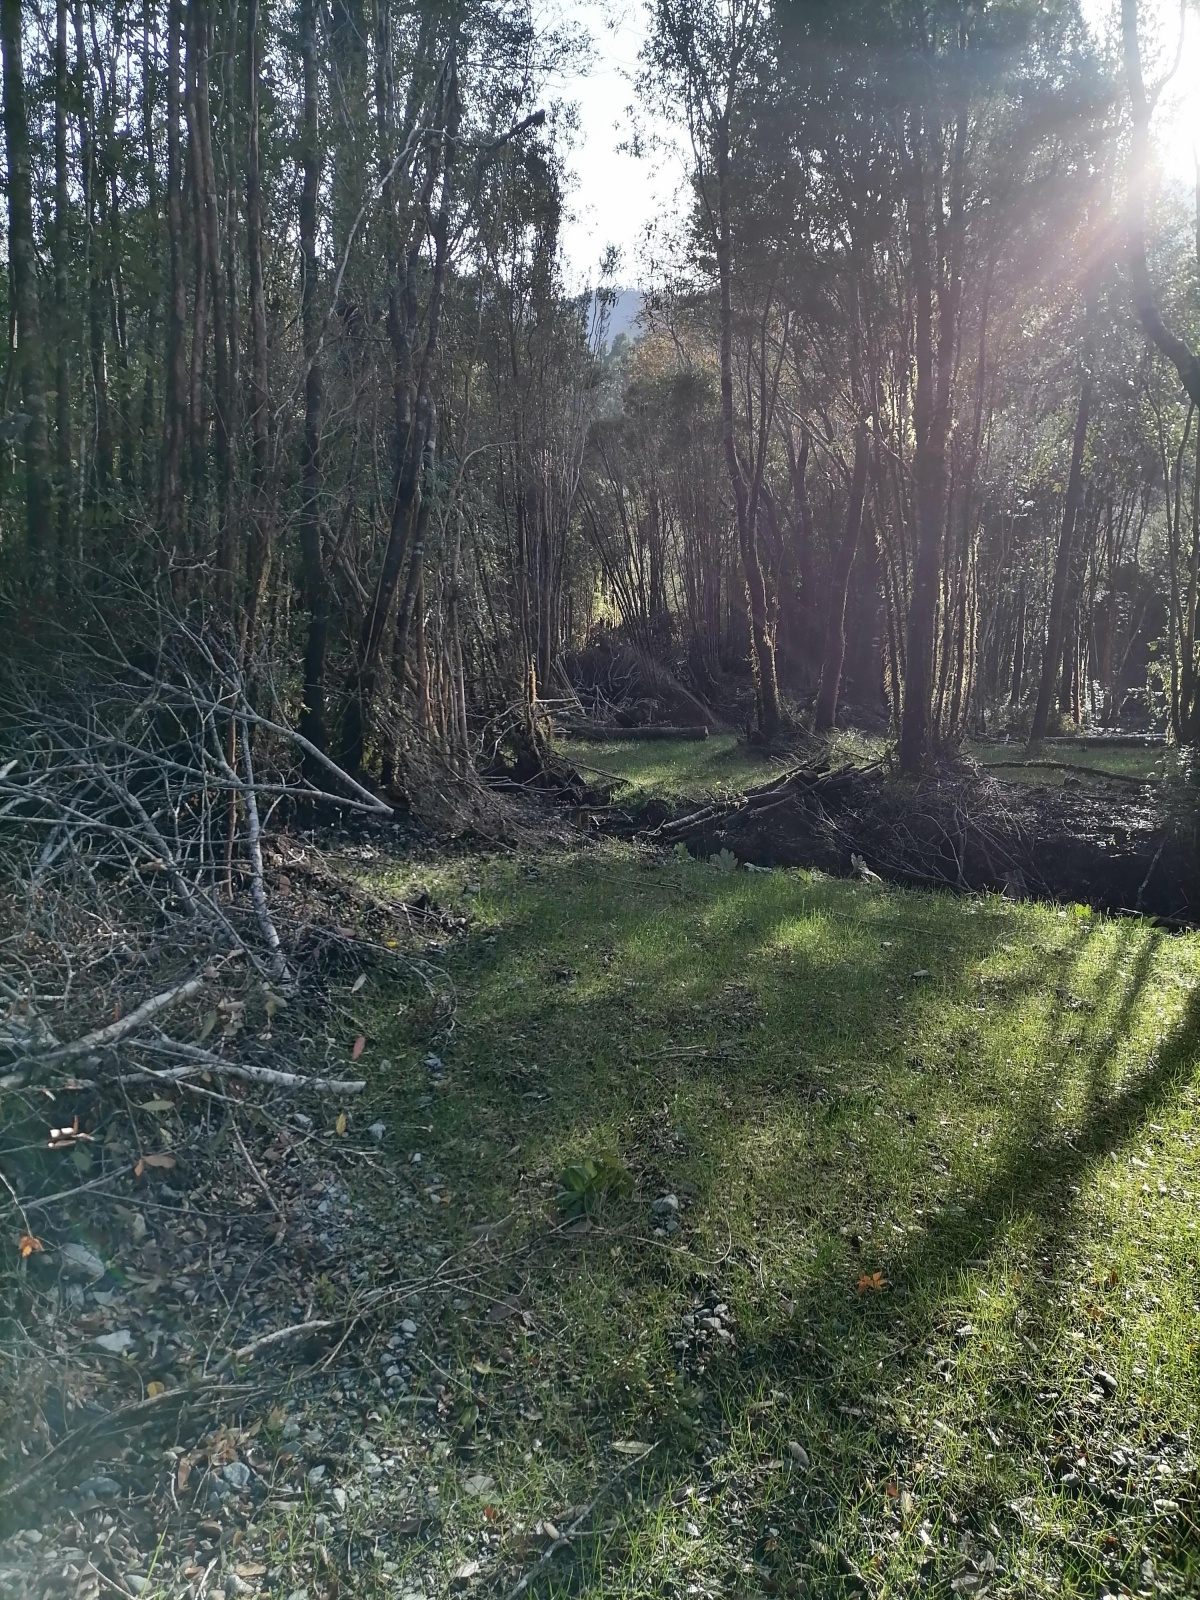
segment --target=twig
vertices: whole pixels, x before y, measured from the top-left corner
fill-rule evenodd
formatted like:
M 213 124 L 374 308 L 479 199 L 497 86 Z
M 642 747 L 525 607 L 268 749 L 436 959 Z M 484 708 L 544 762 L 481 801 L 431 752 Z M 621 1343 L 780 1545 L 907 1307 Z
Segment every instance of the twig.
M 306 1334 L 318 1332 L 336 1326 L 339 1319 L 324 1318 L 311 1320 L 272 1331 L 253 1340 L 234 1351 L 220 1363 L 222 1369 L 234 1363 L 251 1359 L 263 1349 L 269 1348 Z
M 229 1118 L 235 1140 L 250 1174 L 266 1198 L 269 1205 L 281 1222 L 285 1221 L 284 1214 L 272 1194 L 265 1180 L 252 1159 L 246 1147 L 235 1115 L 231 1110 Z
M 566 1532 L 553 1541 L 535 1565 L 506 1594 L 503 1600 L 518 1600 L 545 1569 L 560 1550 L 568 1547 L 571 1541 L 580 1533 L 600 1502 L 628 1472 L 645 1460 L 656 1446 L 650 1445 L 642 1453 L 623 1464 L 601 1487 Z

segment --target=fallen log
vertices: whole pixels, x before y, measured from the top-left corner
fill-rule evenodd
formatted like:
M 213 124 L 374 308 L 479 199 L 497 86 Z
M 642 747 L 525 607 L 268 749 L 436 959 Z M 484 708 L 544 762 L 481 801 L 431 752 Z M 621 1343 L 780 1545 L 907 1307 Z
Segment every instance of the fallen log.
M 600 742 L 676 740 L 698 741 L 707 739 L 710 733 L 706 724 L 686 725 L 643 725 L 628 727 L 607 725 L 569 724 L 561 730 L 568 736 Z

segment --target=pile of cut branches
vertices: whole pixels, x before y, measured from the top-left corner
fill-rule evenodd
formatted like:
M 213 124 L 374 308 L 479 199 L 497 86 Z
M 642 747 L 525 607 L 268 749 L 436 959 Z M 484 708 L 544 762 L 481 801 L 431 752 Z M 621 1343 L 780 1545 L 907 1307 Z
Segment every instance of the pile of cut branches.
M 764 866 L 804 866 L 842 875 L 864 870 L 903 884 L 1082 902 L 1103 910 L 1153 913 L 1167 919 L 1193 920 L 1198 910 L 1188 849 L 1168 826 L 1150 785 L 1122 784 L 1116 792 L 1004 784 L 970 762 L 956 762 L 916 784 L 900 779 L 879 762 L 863 767 L 801 766 L 732 800 L 717 801 L 664 823 L 650 837 L 662 844 L 684 844 L 695 853 L 730 852 L 740 860 Z
M 448 987 L 422 947 L 442 920 L 436 907 L 379 901 L 332 873 L 302 831 L 350 821 L 387 825 L 392 809 L 293 731 L 268 676 L 247 668 L 220 634 L 173 622 L 142 655 L 84 647 L 44 677 L 11 671 L 0 691 L 0 1407 L 0 1487 L 28 1486 L 49 1474 L 69 1489 L 96 1437 L 219 1405 L 238 1391 L 232 1375 L 260 1348 L 284 1363 L 338 1318 L 314 1313 L 311 1288 L 287 1264 L 313 1235 L 313 1199 L 334 1182 L 336 1142 L 323 1137 L 365 1086 L 354 1064 L 361 1048 L 329 999 L 332 984 L 371 965 L 389 964 L 449 1017 Z M 248 1286 L 240 1300 L 225 1286 L 235 1271 Z

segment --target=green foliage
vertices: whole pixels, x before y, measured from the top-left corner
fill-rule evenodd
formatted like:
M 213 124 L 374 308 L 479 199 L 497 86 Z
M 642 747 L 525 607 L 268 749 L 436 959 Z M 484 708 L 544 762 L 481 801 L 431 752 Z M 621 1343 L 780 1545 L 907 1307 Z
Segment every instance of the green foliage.
M 709 858 L 711 865 L 721 872 L 731 872 L 736 870 L 738 865 L 738 857 L 726 848 L 722 848 L 719 852 L 711 854 Z
M 628 1170 L 617 1157 L 607 1154 L 596 1157 L 586 1157 L 568 1164 L 561 1173 L 557 1204 L 563 1215 L 571 1218 L 590 1217 L 599 1214 L 610 1200 L 626 1198 L 632 1193 L 632 1179 Z

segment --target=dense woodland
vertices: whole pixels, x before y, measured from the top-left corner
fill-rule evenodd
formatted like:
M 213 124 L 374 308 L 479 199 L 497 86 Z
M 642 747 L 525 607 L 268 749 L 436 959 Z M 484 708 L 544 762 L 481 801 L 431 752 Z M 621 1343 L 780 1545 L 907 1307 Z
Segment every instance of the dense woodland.
M 1125 0 L 1110 40 L 1090 35 L 1074 2 L 657 0 L 638 93 L 687 130 L 694 159 L 692 211 L 631 339 L 607 337 L 607 290 L 575 297 L 564 287 L 562 118 L 549 86 L 581 42 L 518 0 L 3 0 L 8 267 L 0 526 L 10 647 L 40 642 L 48 608 L 74 632 L 101 627 L 132 648 L 166 615 L 203 622 L 313 746 L 403 792 L 414 770 L 465 773 L 538 732 L 538 705 L 575 702 L 597 639 L 667 670 L 714 708 L 752 704 L 753 731 L 769 742 L 798 719 L 827 729 L 843 714 L 892 725 L 906 771 L 970 731 L 1164 723 L 1180 743 L 1200 739 L 1196 644 L 1200 552 L 1200 210 L 1159 179 L 1148 122 L 1175 45 Z

